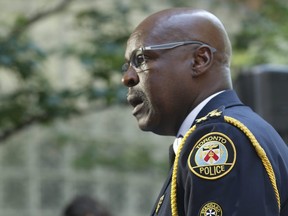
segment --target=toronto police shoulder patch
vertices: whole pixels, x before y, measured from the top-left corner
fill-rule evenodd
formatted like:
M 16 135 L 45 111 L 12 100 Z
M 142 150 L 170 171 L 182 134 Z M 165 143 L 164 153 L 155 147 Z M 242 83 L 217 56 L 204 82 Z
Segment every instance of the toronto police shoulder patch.
M 207 203 L 203 205 L 199 213 L 199 216 L 222 216 L 223 214 L 223 212 L 221 206 L 215 202 L 207 202 Z
M 200 138 L 191 151 L 188 158 L 188 165 L 191 171 L 197 176 L 204 179 L 213 180 L 220 178 L 224 176 L 230 172 L 234 166 L 236 159 L 236 150 L 234 144 L 229 137 L 222 133 L 216 132 L 212 132 Z

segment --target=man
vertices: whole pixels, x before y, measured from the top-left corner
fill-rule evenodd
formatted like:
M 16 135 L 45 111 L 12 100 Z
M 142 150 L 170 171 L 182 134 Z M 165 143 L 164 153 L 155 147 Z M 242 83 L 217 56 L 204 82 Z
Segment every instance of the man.
M 175 140 L 173 147 L 176 156 L 172 167 L 151 214 L 165 216 L 174 215 L 207 216 L 265 216 L 288 215 L 288 147 L 272 127 L 249 108 L 241 103 L 236 94 L 232 89 L 230 70 L 231 47 L 229 39 L 223 25 L 218 18 L 206 11 L 180 8 L 161 11 L 150 16 L 138 25 L 128 40 L 125 56 L 127 61 L 122 67 L 124 74 L 122 80 L 123 84 L 128 87 L 127 101 L 133 106 L 133 114 L 136 118 L 140 129 L 162 135 L 172 135 L 180 138 Z

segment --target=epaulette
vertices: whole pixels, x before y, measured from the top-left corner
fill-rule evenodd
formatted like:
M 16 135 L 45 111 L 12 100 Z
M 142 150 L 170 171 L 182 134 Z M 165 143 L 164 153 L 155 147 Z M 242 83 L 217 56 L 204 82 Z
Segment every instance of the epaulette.
M 205 116 L 197 119 L 195 121 L 197 125 L 201 124 L 210 120 L 215 119 L 222 117 L 223 119 L 223 110 L 226 108 L 223 106 L 220 107 L 210 112 Z

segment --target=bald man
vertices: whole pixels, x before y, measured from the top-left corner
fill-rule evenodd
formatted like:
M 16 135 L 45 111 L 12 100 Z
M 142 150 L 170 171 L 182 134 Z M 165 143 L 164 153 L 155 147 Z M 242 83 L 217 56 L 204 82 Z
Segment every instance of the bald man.
M 160 135 L 171 135 L 176 137 L 174 145 L 169 149 L 173 151 L 171 169 L 152 211 L 151 215 L 167 216 L 171 215 L 204 216 L 271 216 L 288 216 L 288 148 L 276 131 L 266 122 L 248 107 L 243 105 L 232 88 L 230 72 L 231 45 L 225 29 L 220 20 L 212 14 L 206 11 L 186 8 L 175 8 L 158 12 L 150 16 L 138 25 L 128 40 L 125 54 L 126 62 L 122 67 L 123 73 L 122 83 L 128 87 L 127 101 L 133 106 L 133 113 L 141 130 L 153 132 Z

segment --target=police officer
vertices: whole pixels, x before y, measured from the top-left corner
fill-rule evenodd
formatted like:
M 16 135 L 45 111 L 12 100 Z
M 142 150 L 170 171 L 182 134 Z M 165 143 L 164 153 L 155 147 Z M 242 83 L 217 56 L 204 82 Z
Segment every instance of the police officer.
M 170 172 L 152 211 L 151 215 L 212 216 L 271 216 L 288 216 L 288 149 L 285 143 L 271 126 L 248 107 L 243 105 L 232 88 L 230 72 L 231 46 L 225 28 L 219 19 L 207 11 L 187 8 L 175 8 L 158 12 L 150 16 L 138 25 L 129 38 L 125 54 L 126 62 L 122 67 L 123 73 L 122 83 L 128 87 L 127 101 L 133 106 L 133 113 L 141 130 L 153 132 L 160 135 L 171 135 L 177 137 L 173 145 L 175 156 Z

